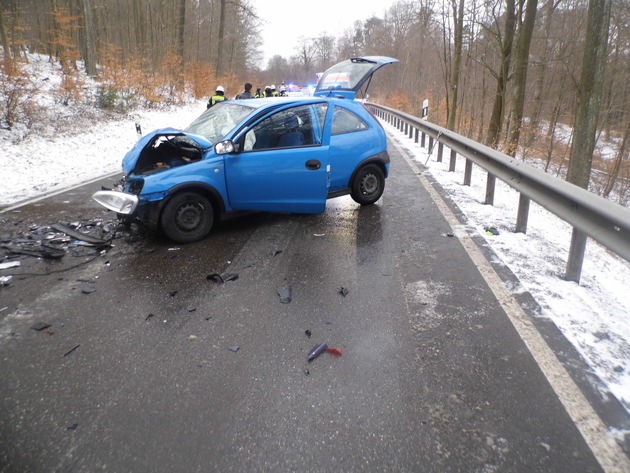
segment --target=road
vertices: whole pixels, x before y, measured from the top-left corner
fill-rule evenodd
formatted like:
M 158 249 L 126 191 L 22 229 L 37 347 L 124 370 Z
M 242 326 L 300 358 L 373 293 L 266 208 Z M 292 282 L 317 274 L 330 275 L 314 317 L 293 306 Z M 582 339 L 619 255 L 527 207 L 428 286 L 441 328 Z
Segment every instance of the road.
M 326 213 L 319 215 L 254 214 L 222 223 L 202 242 L 179 247 L 152 233 L 116 240 L 113 248 L 101 253 L 81 251 L 57 261 L 26 259 L 10 286 L 0 288 L 0 472 L 289 472 L 370 471 L 407 472 L 569 472 L 624 471 L 625 463 L 603 469 L 500 303 L 432 197 L 419 182 L 417 172 L 392 148 L 392 170 L 383 198 L 374 206 L 361 208 L 348 197 L 329 200 Z M 2 215 L 6 232 L 61 221 L 112 218 L 86 198 L 101 182 Z M 307 363 L 308 351 L 322 341 L 343 351 L 341 357 L 326 353 Z M 208 275 L 228 272 L 239 278 L 221 283 L 207 279 Z M 282 304 L 277 288 L 290 286 L 292 301 Z M 30 329 L 36 321 L 52 324 L 44 331 Z

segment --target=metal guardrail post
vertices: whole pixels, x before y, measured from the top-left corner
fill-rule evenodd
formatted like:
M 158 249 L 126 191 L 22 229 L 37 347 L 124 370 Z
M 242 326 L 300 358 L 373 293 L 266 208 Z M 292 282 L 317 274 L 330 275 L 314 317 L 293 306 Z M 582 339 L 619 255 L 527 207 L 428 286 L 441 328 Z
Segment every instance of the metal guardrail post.
M 496 177 L 488 172 L 486 187 L 484 204 L 490 205 L 494 205 L 494 199 L 496 183 Z
M 526 233 L 527 229 L 529 209 L 530 205 L 530 199 L 526 197 L 523 193 L 519 193 L 519 202 L 517 214 L 517 219 L 516 223 L 515 232 L 520 233 Z
M 449 172 L 454 172 L 456 167 L 456 156 L 457 154 L 455 150 L 453 149 L 451 149 L 450 156 L 449 168 Z
M 585 251 L 587 235 L 581 231 L 574 227 L 572 234 L 571 243 L 565 273 L 565 280 L 579 283 Z
M 429 150 L 432 150 L 434 145 L 434 139 L 433 137 L 429 135 Z
M 415 128 L 415 136 L 414 141 L 417 145 L 419 138 L 419 129 L 417 128 Z
M 471 184 L 472 170 L 473 163 L 470 159 L 466 159 L 465 166 L 464 176 L 464 180 L 463 185 L 468 186 L 472 185 Z
M 425 147 L 426 133 L 424 132 L 422 132 L 421 143 L 421 147 L 423 148 Z
M 443 143 L 440 142 L 438 145 L 438 151 L 437 162 L 442 162 L 443 160 L 443 150 L 444 146 Z

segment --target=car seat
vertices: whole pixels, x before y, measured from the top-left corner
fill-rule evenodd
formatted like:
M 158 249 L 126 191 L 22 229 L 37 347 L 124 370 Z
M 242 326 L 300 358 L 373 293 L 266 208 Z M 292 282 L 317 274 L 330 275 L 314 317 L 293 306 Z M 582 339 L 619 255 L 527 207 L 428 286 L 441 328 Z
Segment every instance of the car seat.
M 284 126 L 286 131 L 279 139 L 277 147 L 292 147 L 304 145 L 304 141 L 305 142 L 303 133 L 299 129 L 299 122 L 297 116 L 292 114 L 287 117 L 285 121 Z

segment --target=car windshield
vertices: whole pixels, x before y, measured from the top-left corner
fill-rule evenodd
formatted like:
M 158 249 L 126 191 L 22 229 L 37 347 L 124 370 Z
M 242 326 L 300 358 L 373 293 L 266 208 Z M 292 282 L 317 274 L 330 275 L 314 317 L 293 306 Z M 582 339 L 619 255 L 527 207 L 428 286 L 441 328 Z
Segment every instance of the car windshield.
M 254 110 L 254 108 L 231 102 L 222 102 L 208 109 L 190 124 L 184 131 L 190 133 L 200 135 L 208 139 L 211 143 L 215 143 L 219 141 L 224 137 L 241 121 Z

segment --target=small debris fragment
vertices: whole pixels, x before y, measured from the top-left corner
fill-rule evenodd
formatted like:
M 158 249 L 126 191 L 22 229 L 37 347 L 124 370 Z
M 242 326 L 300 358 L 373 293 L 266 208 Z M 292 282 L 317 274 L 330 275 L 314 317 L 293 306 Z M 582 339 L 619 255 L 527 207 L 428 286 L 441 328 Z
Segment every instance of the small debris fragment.
M 326 343 L 320 343 L 311 349 L 307 357 L 307 361 L 312 361 L 325 352 L 328 347 Z
M 13 268 L 18 267 L 22 264 L 21 263 L 20 261 L 14 261 L 10 262 L 0 263 L 0 270 Z
M 81 292 L 84 294 L 90 294 L 96 291 L 96 288 L 93 286 L 89 285 L 85 285 L 81 288 Z
M 271 256 L 273 257 L 277 256 L 277 255 L 282 253 L 282 250 L 278 249 L 274 249 L 273 251 L 272 249 Z
M 80 344 L 78 344 L 63 354 L 63 357 L 65 357 L 70 354 L 74 351 L 80 347 Z
M 349 290 L 344 287 L 341 287 L 339 293 L 344 297 L 346 297 L 348 293 L 349 295 Z
M 70 431 L 74 431 L 78 428 L 78 424 L 76 423 L 73 424 L 67 427 L 67 430 Z
M 0 287 L 5 286 L 9 286 L 13 278 L 12 274 L 7 276 L 0 276 Z
M 38 322 L 34 324 L 30 327 L 30 328 L 36 331 L 40 331 L 45 329 L 51 326 L 52 325 L 44 322 Z
M 175 297 L 178 292 L 178 290 L 173 290 L 175 291 L 171 291 L 167 294 L 171 297 Z
M 331 354 L 335 356 L 341 356 L 342 354 L 342 350 L 339 348 L 328 348 L 327 347 L 326 352 Z
M 237 280 L 239 276 L 238 275 L 237 273 L 229 273 L 225 272 L 225 273 L 218 274 L 220 273 L 215 273 L 208 275 L 206 279 L 212 281 L 216 283 L 224 283 L 228 281 L 232 281 Z
M 197 340 L 198 337 L 195 335 L 190 335 L 188 338 L 188 340 Z
M 239 349 L 241 347 L 234 345 L 236 346 L 230 346 L 229 349 L 234 352 L 236 353 Z
M 277 292 L 280 298 L 281 303 L 286 304 L 291 302 L 292 298 L 292 290 L 290 286 L 280 286 L 277 288 Z
M 326 235 L 324 233 L 318 234 L 317 233 L 313 235 L 316 237 L 322 237 Z
M 191 313 L 196 311 L 196 307 L 192 306 L 189 306 L 187 309 L 188 312 Z
M 154 314 L 150 313 L 146 316 L 145 321 L 147 321 L 153 317 L 154 317 Z
M 450 232 L 446 234 L 448 238 L 449 237 L 454 237 L 454 233 L 452 232 Z
M 304 369 L 304 373 L 306 376 L 310 375 L 310 371 L 308 369 Z
M 494 227 L 485 227 L 486 234 L 489 235 L 496 236 L 500 234 L 498 230 Z
M 541 441 L 539 445 L 543 448 L 548 452 L 552 451 L 551 450 L 551 446 L 549 444 L 542 442 Z
M 311 330 L 307 329 L 306 331 L 305 329 L 305 333 L 309 339 L 312 335 L 312 334 Z

